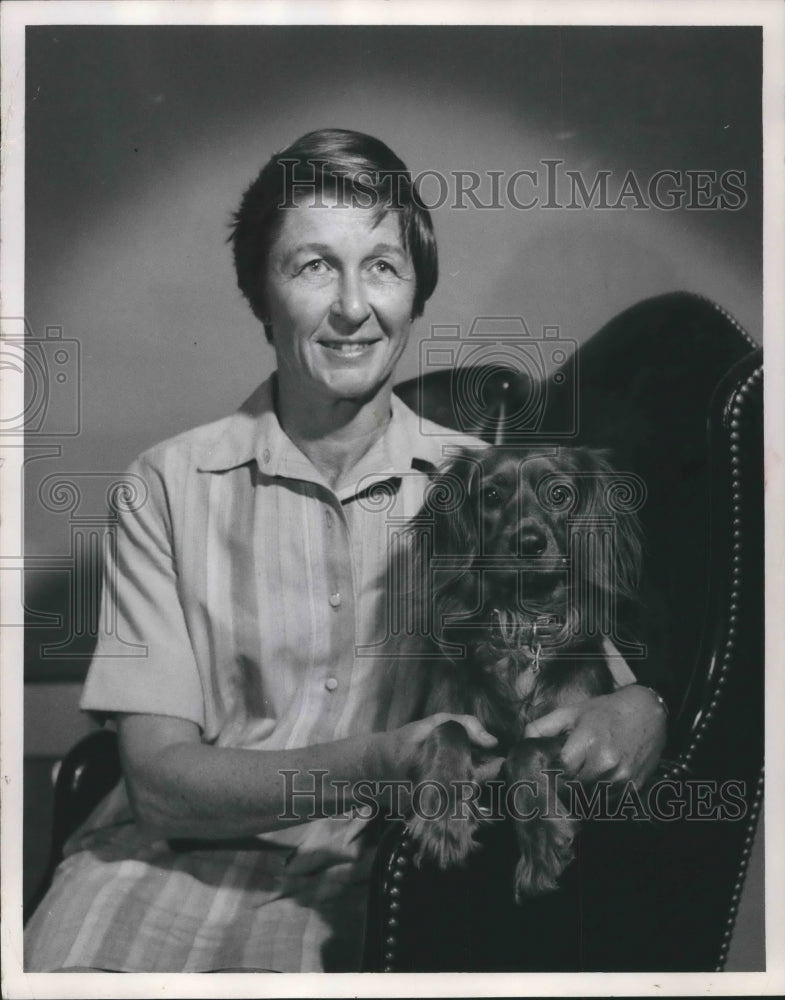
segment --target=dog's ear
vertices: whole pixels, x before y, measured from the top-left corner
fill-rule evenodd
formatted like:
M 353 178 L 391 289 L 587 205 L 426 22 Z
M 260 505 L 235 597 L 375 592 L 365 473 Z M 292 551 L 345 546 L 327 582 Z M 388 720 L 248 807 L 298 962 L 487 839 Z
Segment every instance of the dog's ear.
M 637 513 L 637 499 L 634 481 L 611 466 L 609 451 L 583 448 L 574 450 L 573 456 L 579 473 L 579 500 L 574 514 L 577 531 L 592 532 L 592 524 L 598 526 L 613 521 L 613 545 L 610 553 L 604 545 L 598 544 L 592 547 L 594 558 L 588 564 L 584 559 L 586 574 L 593 584 L 607 590 L 630 597 L 636 593 L 642 569 L 642 534 Z
M 410 524 L 409 531 L 412 537 L 411 597 L 417 629 L 423 634 L 428 634 L 438 642 L 442 636 L 442 622 L 451 611 L 466 604 L 466 592 L 472 587 L 472 576 L 469 571 L 478 550 L 479 518 L 476 494 L 481 472 L 480 458 L 478 452 L 466 450 L 448 462 L 432 480 L 427 489 L 422 509 Z M 441 566 L 434 560 L 446 556 L 449 560 L 448 566 Z
M 633 511 L 617 513 L 615 524 L 616 529 L 615 564 L 614 568 L 617 589 L 626 596 L 634 596 L 638 589 L 642 572 L 643 557 L 642 533 L 639 519 Z
M 464 450 L 449 462 L 432 481 L 426 492 L 424 510 L 433 527 L 433 550 L 436 555 L 456 556 L 465 554 L 474 555 L 478 551 L 479 529 L 479 505 L 477 501 L 477 487 L 481 477 L 481 466 L 479 452 L 471 450 Z

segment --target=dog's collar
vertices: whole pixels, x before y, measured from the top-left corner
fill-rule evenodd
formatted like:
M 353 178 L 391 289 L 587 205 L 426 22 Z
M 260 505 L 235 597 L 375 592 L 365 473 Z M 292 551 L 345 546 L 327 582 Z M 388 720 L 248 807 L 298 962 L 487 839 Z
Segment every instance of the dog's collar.
M 509 621 L 498 608 L 492 608 L 492 621 L 489 627 L 489 634 L 492 645 L 515 649 L 516 653 L 527 658 L 534 672 L 538 673 L 543 643 L 551 637 L 555 637 L 561 633 L 563 625 L 556 615 L 539 615 L 528 618 L 515 617 L 513 622 Z
M 549 638 L 558 636 L 563 628 L 564 624 L 557 614 L 544 614 L 527 617 L 516 614 L 510 618 L 495 606 L 492 610 L 492 619 L 488 626 L 493 635 L 501 639 L 514 640 L 519 644 L 522 637 L 528 645 L 532 645 L 538 641 L 543 642 Z

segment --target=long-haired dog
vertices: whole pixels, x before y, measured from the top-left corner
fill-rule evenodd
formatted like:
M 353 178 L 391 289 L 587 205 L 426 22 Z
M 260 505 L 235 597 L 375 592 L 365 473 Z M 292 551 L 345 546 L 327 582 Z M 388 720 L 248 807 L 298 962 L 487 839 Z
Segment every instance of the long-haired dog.
M 602 642 L 626 603 L 634 601 L 641 560 L 640 531 L 628 482 L 615 473 L 604 452 L 578 447 L 534 451 L 503 447 L 463 453 L 434 480 L 413 530 L 424 543 L 416 546 L 413 600 L 423 655 L 421 670 L 428 670 L 424 715 L 444 712 L 474 715 L 498 740 L 504 781 L 518 789 L 514 820 L 520 855 L 515 874 L 516 899 L 553 889 L 571 859 L 578 822 L 563 810 L 542 815 L 548 793 L 548 772 L 557 773 L 564 737 L 524 739 L 525 725 L 553 710 L 615 689 Z M 476 844 L 475 834 L 482 819 L 457 790 L 470 784 L 483 760 L 458 722 L 449 721 L 433 729 L 415 770 L 414 781 L 447 789 L 450 807 L 428 820 L 440 791 L 421 799 L 422 810 L 408 822 L 419 860 L 430 858 L 443 867 L 462 863 Z

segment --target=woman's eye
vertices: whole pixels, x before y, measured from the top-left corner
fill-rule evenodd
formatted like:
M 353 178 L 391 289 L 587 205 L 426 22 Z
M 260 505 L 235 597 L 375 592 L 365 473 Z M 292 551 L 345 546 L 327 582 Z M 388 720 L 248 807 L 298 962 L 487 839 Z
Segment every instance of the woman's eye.
M 373 263 L 372 270 L 381 275 L 386 276 L 393 276 L 397 274 L 397 271 L 391 263 L 385 260 L 378 260 Z
M 327 264 L 322 258 L 315 258 L 317 259 L 310 260 L 299 269 L 299 273 L 308 275 L 311 274 L 317 275 L 326 273 L 327 269 Z

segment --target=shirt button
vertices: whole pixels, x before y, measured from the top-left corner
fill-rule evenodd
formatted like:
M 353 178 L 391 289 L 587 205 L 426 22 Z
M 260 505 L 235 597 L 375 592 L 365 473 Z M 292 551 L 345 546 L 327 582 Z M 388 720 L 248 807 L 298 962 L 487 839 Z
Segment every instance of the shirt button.
M 341 596 L 339 592 L 337 592 L 330 595 L 329 600 L 330 605 L 334 608 L 338 608 L 341 603 Z
M 338 685 L 338 680 L 333 677 L 328 677 L 325 682 L 325 688 L 329 691 L 333 691 L 337 689 Z
M 271 457 L 271 453 L 269 448 L 265 448 L 263 454 L 263 460 L 264 464 L 269 464 Z
M 333 514 L 331 510 L 327 509 L 325 512 L 325 517 L 327 528 L 330 529 L 333 527 Z

